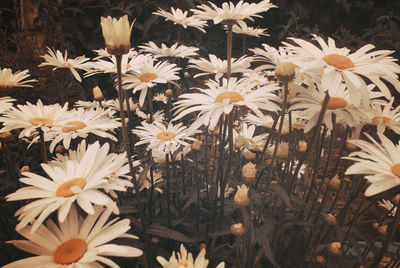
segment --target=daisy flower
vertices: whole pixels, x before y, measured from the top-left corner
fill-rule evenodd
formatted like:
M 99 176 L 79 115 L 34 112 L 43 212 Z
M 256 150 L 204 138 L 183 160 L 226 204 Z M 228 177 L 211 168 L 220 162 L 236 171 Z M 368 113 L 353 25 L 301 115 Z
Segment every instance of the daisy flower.
M 153 170 L 153 182 L 154 190 L 162 194 L 163 192 L 163 190 L 159 187 L 164 181 L 164 179 L 162 177 L 162 171 L 158 170 Z M 141 183 L 139 190 L 141 192 L 145 189 L 149 190 L 150 189 L 152 185 L 151 181 L 152 181 L 151 173 L 150 170 L 149 170 L 144 178 L 140 183 Z M 141 174 L 143 172 L 143 168 L 141 167 L 140 166 L 138 173 L 139 174 Z M 140 176 L 141 175 L 136 175 L 136 179 L 138 180 Z M 132 192 L 135 193 L 135 189 L 134 188 Z M 165 160 L 165 153 L 164 155 L 164 162 Z
M 393 207 L 395 206 L 388 200 L 382 199 L 382 202 L 378 201 L 378 206 L 382 207 L 389 212 L 390 212 L 389 215 L 390 216 L 394 217 L 397 211 L 397 207 Z
M 154 112 L 152 118 L 152 122 L 158 122 L 162 123 L 165 119 L 165 115 L 164 111 L 160 110 L 156 112 Z M 145 121 L 148 122 L 150 121 L 150 115 L 145 113 L 141 110 L 138 107 L 136 110 L 136 115 Z
M 270 83 L 270 81 L 266 73 L 264 72 L 251 70 L 248 72 L 243 73 L 243 78 L 247 79 L 251 82 L 257 84 L 258 86 L 262 86 L 266 85 Z
M 180 146 L 186 146 L 190 145 L 186 141 L 190 140 L 194 142 L 194 137 L 190 137 L 196 132 L 190 129 L 189 129 L 181 123 L 174 125 L 170 122 L 167 126 L 164 124 L 156 121 L 151 124 L 149 124 L 143 121 L 141 126 L 139 126 L 131 132 L 135 134 L 140 137 L 140 141 L 135 144 L 137 146 L 143 144 L 148 144 L 147 149 L 157 149 L 161 150 L 166 154 L 175 152 Z
M 299 117 L 304 118 L 307 122 L 303 131 L 307 132 L 313 128 L 317 122 L 322 106 L 326 90 L 329 94 L 330 98 L 325 115 L 324 116 L 323 122 L 329 129 L 333 129 L 332 115 L 336 114 L 336 123 L 350 126 L 353 126 L 361 121 L 363 113 L 364 112 L 353 104 L 346 86 L 347 85 L 340 82 L 336 85 L 332 84 L 327 88 L 323 85 L 318 86 L 305 89 L 300 92 L 297 97 L 293 99 L 289 110 L 292 111 L 300 110 Z
M 152 157 L 154 162 L 162 165 L 166 163 L 166 158 L 164 150 L 158 148 L 154 148 L 153 150 L 152 148 Z M 182 148 L 178 154 L 168 156 L 169 161 L 172 162 L 181 161 L 183 156 L 184 158 L 188 153 L 192 151 L 191 149 L 191 145 L 188 145 Z M 192 160 L 186 157 L 185 160 L 192 161 Z
M 190 9 L 194 13 L 194 17 L 204 20 L 213 20 L 214 24 L 224 23 L 231 22 L 238 24 L 243 27 L 245 27 L 245 24 L 244 20 L 247 19 L 254 21 L 253 17 L 262 17 L 257 13 L 267 12 L 270 8 L 277 7 L 268 0 L 264 0 L 258 3 L 248 3 L 243 1 L 239 1 L 236 6 L 231 2 L 225 2 L 222 4 L 222 8 L 218 7 L 213 3 L 209 1 L 211 7 L 204 4 L 197 6 L 197 9 Z
M 64 122 L 62 125 L 51 128 L 51 130 L 47 134 L 52 136 L 52 141 L 49 147 L 50 152 L 52 152 L 59 141 L 63 141 L 63 146 L 68 150 L 72 139 L 76 139 L 77 137 L 86 138 L 90 132 L 91 133 L 100 137 L 110 139 L 114 141 L 118 141 L 110 132 L 114 132 L 112 131 L 120 126 L 120 122 L 117 121 L 117 119 L 109 117 L 109 113 L 103 109 L 94 109 L 86 110 L 82 108 L 75 111 L 71 111 L 71 116 L 68 121 Z
M 235 141 L 238 139 L 243 139 L 244 141 L 243 147 L 249 150 L 262 150 L 267 138 L 268 134 L 262 134 L 255 136 L 254 135 L 256 129 L 256 125 L 252 125 L 246 126 L 248 125 L 244 122 L 242 128 L 240 132 L 234 130 L 233 136 Z
M 389 102 L 379 102 L 371 103 L 369 108 L 365 113 L 365 123 L 371 125 L 377 126 L 380 131 L 384 131 L 384 128 L 388 128 L 393 130 L 398 134 L 400 134 L 400 106 L 397 106 L 394 110 L 393 107 L 394 97 L 392 97 Z
M 334 40 L 329 37 L 327 43 L 320 37 L 315 35 L 314 38 L 322 48 L 320 48 L 309 42 L 295 38 L 289 38 L 297 45 L 292 45 L 288 43 L 284 43 L 289 50 L 300 60 L 307 62 L 307 67 L 303 66 L 305 72 L 317 79 L 320 78 L 322 83 L 332 83 L 336 84 L 340 81 L 344 81 L 348 87 L 352 101 L 357 107 L 361 101 L 368 103 L 369 92 L 363 78 L 366 78 L 376 85 L 381 90 L 385 97 L 389 99 L 391 95 L 389 90 L 382 80 L 383 79 L 390 83 L 398 90 L 400 90 L 400 83 L 398 79 L 397 73 L 400 73 L 400 66 L 394 62 L 397 60 L 389 56 L 395 51 L 380 50 L 369 52 L 375 47 L 370 44 L 365 45 L 352 54 L 348 48 L 337 48 Z
M 4 268 L 30 267 L 81 267 L 86 268 L 103 267 L 100 263 L 104 264 L 111 267 L 120 267 L 107 256 L 124 257 L 138 257 L 143 254 L 142 250 L 130 246 L 108 243 L 117 238 L 126 238 L 137 239 L 137 237 L 126 233 L 131 228 L 129 219 L 120 220 L 116 219 L 108 221 L 111 213 L 111 209 L 105 209 L 99 206 L 95 206 L 93 215 L 89 215 L 84 219 L 80 216 L 75 208 L 72 208 L 65 221 L 57 225 L 53 220 L 48 220 L 45 225 L 41 224 L 36 232 L 32 232 L 33 227 L 30 225 L 16 231 L 28 240 L 16 240 L 8 241 L 16 247 L 32 254 L 38 255 L 22 259 L 4 266 Z
M 194 56 L 198 56 L 197 51 L 200 49 L 195 47 L 190 47 L 183 45 L 179 45 L 179 47 L 177 42 L 170 47 L 168 47 L 163 43 L 162 42 L 161 47 L 159 47 L 153 42 L 151 41 L 142 45 L 138 47 L 141 48 L 141 52 L 146 52 L 150 53 L 155 57 L 153 58 L 168 57 L 177 57 L 184 58 Z
M 400 185 L 400 145 L 395 145 L 386 137 L 381 133 L 377 132 L 378 136 L 381 142 L 379 143 L 366 133 L 364 133 L 371 142 L 360 140 L 354 140 L 348 141 L 361 149 L 361 151 L 357 151 L 349 154 L 349 156 L 343 158 L 354 161 L 356 162 L 346 170 L 345 174 L 350 175 L 360 174 L 365 175 L 365 178 L 371 183 L 365 192 L 365 196 L 372 196 L 383 192 Z
M 15 87 L 34 87 L 31 85 L 27 83 L 37 82 L 38 81 L 34 79 L 24 80 L 30 76 L 29 71 L 30 70 L 18 71 L 13 74 L 11 69 L 9 68 L 5 68 L 1 69 L 0 67 L 0 92 L 5 92 Z
M 13 103 L 11 103 L 15 101 L 16 100 L 10 97 L 0 97 L 0 113 L 1 113 L 8 110 L 12 107 L 13 107 Z
M 233 33 L 236 33 L 241 35 L 245 35 L 257 37 L 266 36 L 270 36 L 266 32 L 267 29 L 260 28 L 256 28 L 248 26 L 247 25 L 245 22 L 244 24 L 238 25 L 233 25 L 232 29 Z
M 193 77 L 196 78 L 205 75 L 211 74 L 215 74 L 215 79 L 221 78 L 227 71 L 227 60 L 220 59 L 211 53 L 209 56 L 209 60 L 203 58 L 197 59 L 190 59 L 189 62 L 188 68 L 194 68 L 203 72 L 201 73 L 197 74 Z M 243 56 L 237 59 L 233 58 L 231 60 L 231 73 L 241 73 L 250 71 L 250 66 L 252 61 L 252 57 Z
M 108 52 L 114 55 L 122 55 L 128 53 L 130 50 L 130 44 L 131 32 L 135 19 L 130 25 L 129 22 L 128 17 L 129 16 L 125 15 L 117 19 L 110 16 L 106 17 L 101 17 L 101 24 L 102 32 Z
M 147 92 L 148 88 L 154 87 L 156 85 L 161 83 L 164 84 L 171 81 L 180 79 L 177 72 L 182 68 L 176 67 L 176 64 L 171 64 L 167 61 L 155 63 L 153 58 L 147 58 L 146 60 L 138 65 L 136 70 L 126 74 L 123 78 L 124 89 L 133 89 L 133 94 L 140 90 L 141 92 L 139 99 L 139 105 L 143 106 L 144 102 Z
M 103 205 L 113 209 L 113 213 L 120 213 L 111 198 L 98 189 L 108 189 L 122 191 L 127 189 L 108 183 L 106 177 L 110 175 L 114 170 L 115 166 L 113 160 L 114 155 L 108 156 L 109 146 L 108 142 L 101 147 L 98 141 L 88 146 L 86 150 L 80 152 L 81 155 L 78 160 L 73 160 L 67 159 L 64 163 L 58 164 L 51 163 L 47 164 L 40 164 L 49 178 L 44 177 L 30 172 L 24 172 L 20 181 L 30 186 L 21 188 L 14 193 L 10 194 L 6 197 L 7 201 L 34 199 L 39 199 L 29 203 L 23 207 L 19 209 L 16 213 L 20 222 L 17 226 L 17 230 L 23 228 L 30 222 L 36 218 L 35 222 L 32 226 L 33 233 L 47 217 L 53 212 L 58 210 L 58 221 L 63 223 L 72 205 L 76 202 L 87 214 L 94 214 L 93 204 Z
M 176 116 L 173 120 L 177 120 L 190 113 L 199 111 L 198 119 L 196 120 L 195 125 L 205 125 L 212 129 L 215 127 L 221 115 L 230 113 L 234 107 L 246 107 L 259 116 L 263 116 L 261 110 L 272 111 L 274 112 L 280 109 L 277 104 L 280 100 L 273 92 L 279 88 L 276 84 L 272 84 L 254 89 L 255 84 L 242 79 L 238 80 L 234 76 L 228 80 L 224 78 L 221 86 L 218 81 L 211 80 L 206 83 L 207 89 L 198 89 L 201 93 L 190 93 L 182 94 L 179 100 L 175 103 L 177 111 L 175 112 Z
M 207 22 L 205 21 L 192 16 L 193 17 L 188 17 L 188 11 L 183 12 L 180 8 L 175 9 L 171 6 L 171 13 L 168 12 L 160 8 L 158 8 L 157 12 L 153 12 L 153 14 L 158 15 L 164 17 L 167 21 L 171 21 L 175 24 L 176 24 L 180 25 L 186 29 L 189 25 L 189 27 L 193 27 L 205 33 L 204 26 L 206 26 Z
M 74 106 L 78 108 L 82 108 L 90 110 L 90 109 L 95 108 L 100 109 L 98 108 L 110 109 L 115 107 L 115 100 L 102 100 L 101 102 L 99 101 L 85 101 L 79 100 L 75 102 Z
M 62 68 L 69 69 L 77 81 L 81 82 L 82 81 L 80 76 L 76 70 L 76 69 L 80 69 L 85 70 L 87 69 L 87 63 L 85 63 L 91 59 L 84 57 L 86 56 L 80 56 L 74 59 L 68 59 L 67 54 L 67 50 L 65 50 L 65 53 L 63 57 L 62 53 L 58 50 L 50 49 L 51 48 L 47 47 L 47 54 L 40 56 L 46 61 L 40 64 L 39 63 L 39 67 L 48 66 L 56 66 L 52 69 L 54 70 L 60 68 Z
M 62 107 L 58 104 L 48 105 L 44 105 L 39 99 L 36 105 L 34 105 L 29 102 L 25 105 L 17 105 L 17 107 L 12 107 L 7 111 L 4 112 L 3 117 L 0 117 L 0 122 L 2 122 L 4 126 L 0 131 L 1 132 L 5 132 L 13 130 L 23 128 L 19 135 L 19 138 L 25 137 L 29 137 L 33 133 L 39 128 L 40 128 L 45 132 L 49 130 L 49 128 L 55 125 L 61 124 L 66 121 L 70 118 L 71 114 L 67 112 L 67 103 Z
M 163 257 L 161 256 L 157 256 L 157 260 L 163 268 L 183 267 L 192 268 L 207 268 L 209 262 L 210 261 L 205 258 L 206 250 L 203 248 L 195 259 L 193 257 L 192 253 L 188 253 L 186 249 L 182 243 L 180 247 L 180 252 L 177 253 L 177 258 L 174 251 L 168 261 Z M 226 263 L 222 262 L 215 268 L 224 268 Z
M 165 95 L 164 93 L 157 93 L 153 98 L 154 101 L 164 102 L 162 103 L 166 104 L 168 103 L 168 99 Z
M 274 121 L 274 119 L 269 115 L 265 115 L 261 117 L 251 114 L 247 114 L 244 119 L 245 122 L 258 126 L 261 126 L 268 129 L 271 129 L 273 125 Z M 306 120 L 301 117 L 300 116 L 300 112 L 298 112 L 292 111 L 292 120 L 291 124 L 293 129 L 297 129 L 301 130 L 305 128 L 306 122 Z M 284 122 L 283 125 L 281 134 L 285 135 L 289 133 L 289 115 L 285 114 Z M 280 118 L 279 118 L 276 124 L 276 128 L 279 126 Z

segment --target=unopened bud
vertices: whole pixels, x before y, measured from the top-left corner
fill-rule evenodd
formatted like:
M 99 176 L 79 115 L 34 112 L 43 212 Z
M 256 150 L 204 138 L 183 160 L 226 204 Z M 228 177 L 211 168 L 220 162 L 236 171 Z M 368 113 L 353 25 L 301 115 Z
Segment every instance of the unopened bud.
M 329 244 L 328 249 L 331 254 L 335 255 L 339 255 L 341 250 L 341 243 L 339 242 L 333 242 Z
M 280 142 L 276 153 L 276 157 L 282 159 L 287 159 L 289 154 L 289 144 L 286 142 L 282 142 L 281 144 Z
M 96 87 L 93 87 L 92 92 L 93 90 L 93 97 L 95 101 L 100 101 L 104 100 L 104 97 L 101 90 L 98 86 L 94 86 Z
M 378 232 L 383 235 L 389 234 L 388 233 L 387 228 L 388 230 L 388 226 L 389 225 L 385 224 L 383 225 L 382 225 L 378 227 Z
M 159 242 L 159 238 L 157 237 L 153 237 L 152 236 L 151 241 L 153 244 L 158 244 Z
M 331 225 L 336 225 L 336 217 L 331 213 L 327 213 L 329 214 L 325 214 L 324 217 L 325 222 Z
M 307 142 L 303 141 L 299 141 L 298 145 L 299 151 L 300 152 L 305 152 L 307 149 Z
M 372 224 L 373 228 L 378 229 L 379 227 L 379 226 L 378 222 L 375 222 Z
M 232 224 L 230 228 L 231 233 L 236 236 L 241 236 L 245 233 L 245 229 L 242 223 L 235 223 L 237 224 Z
M 254 181 L 256 177 L 257 170 L 256 169 L 256 164 L 254 164 L 250 162 L 249 162 L 243 166 L 241 174 L 244 181 L 249 183 Z
M 189 78 L 190 76 L 189 72 L 185 71 L 187 72 L 184 72 L 184 76 L 185 78 Z
M 7 132 L 1 133 L 0 136 L 0 141 L 6 143 L 8 143 L 14 140 L 14 137 L 12 133 L 8 131 Z
M 238 189 L 234 197 L 234 203 L 237 207 L 242 208 L 247 206 L 250 202 L 250 200 L 248 196 L 248 192 L 249 188 L 245 185 L 244 184 L 240 186 L 238 186 Z
M 325 258 L 323 256 L 319 255 L 316 257 L 316 262 L 319 264 L 324 264 L 325 260 Z
M 281 81 L 283 82 L 287 82 L 293 80 L 295 76 L 295 70 L 296 66 L 293 63 L 289 62 L 278 62 L 276 65 L 275 74 L 276 78 Z
M 191 148 L 193 151 L 200 151 L 201 149 L 202 142 L 198 139 L 196 139 L 192 145 Z
M 55 152 L 58 154 L 63 154 L 66 150 L 64 146 L 62 145 L 57 145 L 55 149 Z
M 167 89 L 165 92 L 165 96 L 169 97 L 170 99 L 173 95 L 173 93 L 172 89 Z
M 30 172 L 30 167 L 26 165 L 24 166 L 20 169 L 21 174 L 23 172 Z
M 339 189 L 341 182 L 340 178 L 339 180 L 339 175 L 336 174 L 329 182 L 329 187 L 334 190 L 335 190 Z

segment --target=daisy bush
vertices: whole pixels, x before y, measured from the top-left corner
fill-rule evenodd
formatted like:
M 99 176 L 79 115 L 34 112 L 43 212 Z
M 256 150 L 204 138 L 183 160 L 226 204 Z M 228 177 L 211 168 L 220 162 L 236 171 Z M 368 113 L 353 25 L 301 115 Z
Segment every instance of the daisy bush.
M 281 42 L 271 42 L 276 25 L 265 26 L 261 21 L 280 8 L 277 0 L 241 1 L 230 2 L 212 1 L 175 1 L 167 4 L 163 2 L 119 4 L 96 17 L 96 24 L 79 22 L 82 28 L 89 27 L 85 49 L 76 49 L 68 42 L 44 42 L 34 67 L 44 73 L 0 67 L 0 176 L 3 201 L 0 205 L 0 225 L 4 233 L 4 267 L 181 267 L 396 267 L 400 265 L 398 237 L 400 194 L 400 148 L 399 79 L 400 67 L 393 51 L 370 43 L 355 47 L 336 38 L 335 33 L 324 36 L 317 33 L 280 36 Z M 19 98 L 17 93 L 24 90 L 36 98 Z M 44 84 L 55 88 L 50 91 L 34 90 Z M 139 12 L 148 17 L 146 21 L 135 17 Z M 147 36 L 161 35 L 151 41 Z M 288 34 L 289 25 L 281 31 Z

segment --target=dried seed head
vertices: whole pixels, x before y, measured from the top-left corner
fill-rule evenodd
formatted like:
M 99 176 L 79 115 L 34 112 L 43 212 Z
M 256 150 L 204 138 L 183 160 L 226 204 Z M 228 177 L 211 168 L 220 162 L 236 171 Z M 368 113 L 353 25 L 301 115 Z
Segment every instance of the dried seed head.
M 341 243 L 339 242 L 333 242 L 329 244 L 328 249 L 331 254 L 335 255 L 339 255 L 341 250 Z
M 100 101 L 104 100 L 104 97 L 101 90 L 98 86 L 94 86 L 96 87 L 93 87 L 92 92 L 93 90 L 93 97 L 95 101 Z
M 6 143 L 8 143 L 14 140 L 14 137 L 12 133 L 8 131 L 7 132 L 1 133 L 0 136 L 0 141 Z
M 336 225 L 336 217 L 331 213 L 327 213 L 329 214 L 325 214 L 324 217 L 325 222 L 331 225 Z
M 250 200 L 248 196 L 248 192 L 249 188 L 245 185 L 244 184 L 240 186 L 238 186 L 238 189 L 234 197 L 234 205 L 240 208 L 246 207 L 250 202 Z
M 201 140 L 198 139 L 197 138 L 191 146 L 191 149 L 194 151 L 199 151 L 201 150 L 201 146 L 202 144 Z
M 236 236 L 241 236 L 245 233 L 245 229 L 242 223 L 235 223 L 237 224 L 232 224 L 230 228 L 231 233 Z
M 243 180 L 248 183 L 252 182 L 255 180 L 257 171 L 256 166 L 257 165 L 250 162 L 249 162 L 242 167 L 242 172 L 241 172 Z

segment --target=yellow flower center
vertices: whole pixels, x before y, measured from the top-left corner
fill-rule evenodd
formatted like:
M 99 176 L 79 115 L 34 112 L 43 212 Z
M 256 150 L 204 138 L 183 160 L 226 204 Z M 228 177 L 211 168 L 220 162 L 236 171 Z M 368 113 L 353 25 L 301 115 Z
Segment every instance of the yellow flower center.
M 246 141 L 251 144 L 254 144 L 255 142 L 253 139 L 249 138 L 245 138 Z
M 161 140 L 168 141 L 176 137 L 176 134 L 172 132 L 164 131 L 166 132 L 161 132 L 156 135 L 157 139 Z
M 395 164 L 392 168 L 391 170 L 393 174 L 397 176 L 398 177 L 400 177 L 400 162 L 399 164 Z
M 351 68 L 355 66 L 351 59 L 350 60 L 347 56 L 336 54 L 328 54 L 322 58 L 327 64 L 332 66 L 338 69 L 343 70 Z
M 327 108 L 331 110 L 340 109 L 345 107 L 349 104 L 347 102 L 344 98 L 338 97 L 331 97 L 328 103 L 328 104 Z
M 179 24 L 182 24 L 183 22 L 183 20 L 181 19 L 176 19 L 175 22 Z
M 85 128 L 87 125 L 84 123 L 80 121 L 71 121 L 66 123 L 67 126 L 62 127 L 62 131 L 65 133 L 67 133 L 73 131 L 79 130 Z
M 34 117 L 30 119 L 29 122 L 33 125 L 37 126 L 42 125 L 52 124 L 53 122 L 53 121 L 47 118 L 38 117 Z
M 373 125 L 377 125 L 379 119 L 379 122 L 380 120 L 382 124 L 386 124 L 387 122 L 391 121 L 391 118 L 383 116 L 384 117 L 378 116 L 374 117 L 371 120 Z
M 85 185 L 86 184 L 86 180 L 82 178 L 74 178 L 76 179 L 72 179 L 65 182 L 57 188 L 56 195 L 58 197 L 69 197 L 74 195 L 74 193 L 70 188 L 74 186 L 76 186 L 82 189 Z
M 215 103 L 222 103 L 225 99 L 229 99 L 229 103 L 231 104 L 235 102 L 243 101 L 245 99 L 239 93 L 230 91 L 226 91 L 218 95 L 215 99 Z
M 86 252 L 87 250 L 87 245 L 85 241 L 81 239 L 72 239 L 65 242 L 58 246 L 53 255 L 53 261 L 58 264 L 61 264 L 66 265 L 74 263 L 80 260 Z
M 158 77 L 157 74 L 151 73 L 143 73 L 143 74 L 139 76 L 139 80 L 142 82 L 149 82 L 157 78 Z

